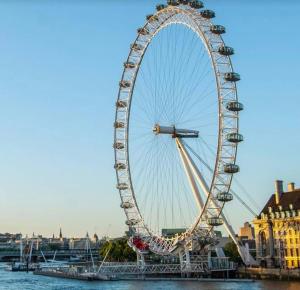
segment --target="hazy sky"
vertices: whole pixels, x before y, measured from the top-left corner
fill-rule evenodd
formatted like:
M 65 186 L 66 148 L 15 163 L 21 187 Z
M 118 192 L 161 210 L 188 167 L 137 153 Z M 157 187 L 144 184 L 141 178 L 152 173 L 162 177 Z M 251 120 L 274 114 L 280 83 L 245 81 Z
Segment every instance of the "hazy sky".
M 136 36 L 136 28 L 143 24 L 146 15 L 154 11 L 156 2 L 148 0 L 138 1 L 75 1 L 2 1 L 0 3 L 0 222 L 0 232 L 42 233 L 46 235 L 57 234 L 61 225 L 66 236 L 83 235 L 86 231 L 115 236 L 122 234 L 125 229 L 124 215 L 119 206 L 120 202 L 115 186 L 116 181 L 113 166 L 113 122 L 116 96 L 123 63 L 129 51 L 129 46 Z M 245 141 L 239 148 L 238 161 L 242 171 L 236 176 L 256 202 L 262 206 L 273 191 L 275 178 L 294 182 L 300 187 L 300 118 L 299 113 L 300 39 L 298 34 L 300 7 L 299 1 L 252 1 L 206 0 L 206 7 L 213 9 L 217 13 L 216 23 L 226 25 L 228 34 L 224 37 L 227 44 L 233 46 L 237 52 L 233 59 L 235 70 L 241 74 L 242 80 L 239 84 L 239 96 L 245 107 L 241 120 L 241 131 L 245 137 Z M 236 229 L 250 216 L 237 202 L 230 206 L 230 218 Z

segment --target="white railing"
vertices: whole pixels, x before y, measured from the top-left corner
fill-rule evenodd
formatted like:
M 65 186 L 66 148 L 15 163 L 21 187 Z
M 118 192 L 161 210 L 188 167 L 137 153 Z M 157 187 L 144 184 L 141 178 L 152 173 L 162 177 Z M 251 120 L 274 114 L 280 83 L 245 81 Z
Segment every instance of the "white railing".
M 217 258 L 212 258 L 212 262 L 209 267 L 208 261 L 199 262 L 195 263 L 188 264 L 184 263 L 182 265 L 178 264 L 147 264 L 143 266 L 139 266 L 136 264 L 129 263 L 127 264 L 122 263 L 106 264 L 103 265 L 100 271 L 101 274 L 122 274 L 126 275 L 135 274 L 163 274 L 182 273 L 186 272 L 197 273 L 203 273 L 213 271 L 226 271 L 235 270 L 234 263 L 228 261 L 228 258 L 221 259 Z

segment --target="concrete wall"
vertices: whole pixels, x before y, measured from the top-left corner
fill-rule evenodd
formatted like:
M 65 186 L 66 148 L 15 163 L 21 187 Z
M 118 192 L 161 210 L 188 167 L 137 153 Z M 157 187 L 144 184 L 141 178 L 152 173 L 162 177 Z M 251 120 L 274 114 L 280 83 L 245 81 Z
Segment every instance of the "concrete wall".
M 241 278 L 261 279 L 278 280 L 299 280 L 300 282 L 300 269 L 292 269 L 294 270 L 276 268 L 270 269 L 272 268 L 253 268 L 239 267 L 237 273 L 238 277 Z

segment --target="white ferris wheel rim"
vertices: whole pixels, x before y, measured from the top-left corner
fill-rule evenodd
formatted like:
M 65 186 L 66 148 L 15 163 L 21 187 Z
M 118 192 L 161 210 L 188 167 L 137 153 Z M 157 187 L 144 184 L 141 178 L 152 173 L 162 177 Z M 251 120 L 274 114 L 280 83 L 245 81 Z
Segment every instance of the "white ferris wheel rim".
M 236 133 L 239 131 L 238 113 L 228 112 L 225 107 L 227 102 L 238 102 L 237 90 L 235 82 L 230 82 L 224 81 L 224 73 L 233 73 L 231 60 L 229 56 L 221 56 L 216 49 L 221 46 L 226 46 L 221 36 L 210 32 L 210 27 L 213 25 L 210 19 L 205 18 L 195 9 L 189 7 L 177 6 L 168 6 L 152 16 L 158 19 L 154 21 L 148 20 L 142 29 L 149 31 L 149 34 L 143 36 L 143 30 L 139 32 L 137 37 L 131 48 L 127 61 L 128 63 L 135 58 L 135 68 L 124 68 L 122 78 L 120 83 L 126 84 L 127 81 L 130 85 L 127 87 L 120 86 L 116 108 L 115 123 L 114 145 L 115 149 L 115 165 L 119 191 L 122 203 L 127 219 L 127 225 L 133 228 L 143 229 L 147 237 L 149 243 L 154 245 L 158 253 L 169 253 L 174 247 L 174 242 L 179 240 L 183 241 L 199 234 L 198 228 L 205 228 L 204 224 L 204 218 L 221 215 L 224 203 L 218 203 L 218 207 L 210 212 L 208 208 L 218 192 L 229 192 L 232 179 L 232 174 L 224 173 L 223 168 L 229 162 L 235 166 L 237 148 L 236 144 L 228 144 L 226 137 L 227 132 Z M 174 24 L 178 24 L 185 25 L 196 33 L 199 39 L 205 47 L 210 58 L 216 80 L 219 110 L 218 148 L 214 170 L 213 179 L 209 187 L 209 195 L 205 201 L 205 205 L 198 217 L 188 230 L 181 235 L 170 239 L 156 236 L 153 232 L 145 223 L 137 202 L 131 178 L 130 164 L 129 162 L 128 139 L 130 123 L 130 111 L 132 98 L 138 73 L 145 54 L 149 45 L 158 32 L 168 26 Z M 210 232 L 213 227 L 207 227 L 206 235 Z M 120 164 L 126 165 L 121 169 Z M 123 101 L 124 107 L 120 107 Z M 124 206 L 127 202 L 128 207 Z M 221 180 L 223 184 L 219 184 Z

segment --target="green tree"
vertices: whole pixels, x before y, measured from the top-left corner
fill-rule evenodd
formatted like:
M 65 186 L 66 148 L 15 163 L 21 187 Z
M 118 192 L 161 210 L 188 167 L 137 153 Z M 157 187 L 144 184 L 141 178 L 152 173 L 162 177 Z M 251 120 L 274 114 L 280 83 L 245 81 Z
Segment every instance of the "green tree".
M 136 259 L 136 253 L 128 246 L 126 237 L 125 238 L 119 239 L 105 242 L 100 248 L 100 255 L 104 258 L 108 251 L 108 253 L 106 260 L 107 261 L 116 262 L 135 261 Z
M 241 264 L 242 262 L 241 258 L 238 252 L 236 244 L 232 241 L 228 243 L 227 243 L 224 248 L 224 252 L 226 256 L 230 258 L 231 261 Z

